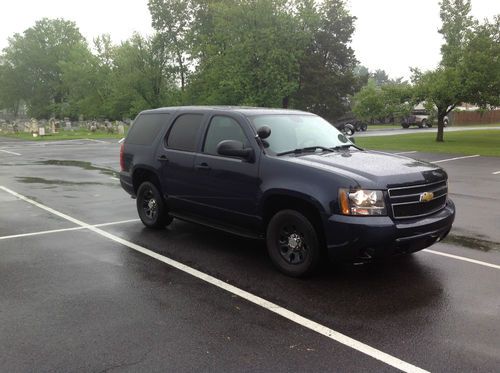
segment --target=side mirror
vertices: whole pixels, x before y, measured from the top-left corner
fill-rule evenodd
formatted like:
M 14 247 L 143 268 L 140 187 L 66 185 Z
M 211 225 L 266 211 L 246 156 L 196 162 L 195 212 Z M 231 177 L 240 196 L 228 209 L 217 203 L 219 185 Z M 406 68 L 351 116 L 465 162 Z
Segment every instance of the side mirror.
M 258 129 L 257 134 L 259 137 L 259 138 L 263 140 L 264 139 L 268 138 L 271 134 L 271 128 L 267 126 L 263 126 Z
M 253 161 L 254 157 L 254 150 L 251 148 L 245 148 L 242 142 L 234 140 L 225 140 L 220 142 L 217 146 L 217 152 L 219 155 L 237 157 L 244 159 L 248 161 Z

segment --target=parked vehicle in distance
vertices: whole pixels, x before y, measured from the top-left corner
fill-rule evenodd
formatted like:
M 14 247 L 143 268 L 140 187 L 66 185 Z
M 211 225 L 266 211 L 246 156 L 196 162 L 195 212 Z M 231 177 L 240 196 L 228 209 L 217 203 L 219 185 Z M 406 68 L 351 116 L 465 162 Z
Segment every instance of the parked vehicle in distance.
M 202 224 L 243 236 L 265 240 L 270 258 L 278 269 L 291 276 L 301 276 L 311 273 L 326 255 L 335 260 L 359 261 L 418 251 L 444 238 L 451 228 L 455 215 L 454 203 L 448 198 L 447 173 L 438 166 L 400 156 L 361 149 L 321 117 L 303 111 L 236 107 L 170 107 L 140 112 L 120 148 L 121 186 L 135 199 L 139 216 L 146 227 L 163 228 L 175 218 Z
M 433 124 L 430 114 L 427 110 L 423 109 L 416 109 L 408 116 L 402 118 L 401 126 L 404 128 L 408 128 L 411 126 L 417 126 L 420 128 L 431 128 Z M 446 127 L 449 122 L 448 117 L 444 117 L 444 126 Z
M 333 125 L 342 133 L 347 136 L 352 136 L 355 132 L 366 131 L 368 127 L 367 123 L 358 119 L 351 113 L 347 113 L 334 122 Z

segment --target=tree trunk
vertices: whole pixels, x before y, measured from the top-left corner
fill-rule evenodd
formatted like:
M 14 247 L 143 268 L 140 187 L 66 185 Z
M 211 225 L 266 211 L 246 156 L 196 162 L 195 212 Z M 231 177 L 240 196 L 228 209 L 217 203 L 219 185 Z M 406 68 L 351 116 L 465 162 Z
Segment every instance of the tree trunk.
M 438 128 L 436 140 L 438 142 L 444 142 L 444 119 L 446 115 L 446 108 L 444 109 L 438 108 Z

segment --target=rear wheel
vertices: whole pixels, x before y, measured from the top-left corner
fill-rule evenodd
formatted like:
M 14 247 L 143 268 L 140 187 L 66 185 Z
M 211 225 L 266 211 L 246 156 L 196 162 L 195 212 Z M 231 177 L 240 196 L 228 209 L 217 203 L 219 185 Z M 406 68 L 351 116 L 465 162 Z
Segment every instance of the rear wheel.
M 401 124 L 402 128 L 406 129 L 409 128 L 409 124 L 407 123 L 403 123 Z
M 149 228 L 157 229 L 162 228 L 171 223 L 173 219 L 169 216 L 163 199 L 156 185 L 151 182 L 147 181 L 141 184 L 137 193 L 137 200 L 136 204 L 139 216 L 144 225 Z
M 418 127 L 421 128 L 427 127 L 427 122 L 425 119 L 421 121 L 419 125 L 418 123 Z
M 353 125 L 349 124 L 345 124 L 343 128 L 341 132 L 342 132 L 347 136 L 351 136 L 355 133 L 355 129 Z
M 319 262 L 321 254 L 320 240 L 315 229 L 308 218 L 298 211 L 292 210 L 282 210 L 275 214 L 271 219 L 267 227 L 266 242 L 269 255 L 275 266 L 282 272 L 290 276 L 299 277 L 312 273 L 317 266 Z

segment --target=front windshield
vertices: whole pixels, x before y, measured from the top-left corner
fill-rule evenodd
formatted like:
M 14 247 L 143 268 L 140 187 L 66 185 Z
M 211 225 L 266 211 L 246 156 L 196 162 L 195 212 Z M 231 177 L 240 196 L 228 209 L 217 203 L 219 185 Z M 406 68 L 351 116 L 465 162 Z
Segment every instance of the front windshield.
M 325 120 L 318 116 L 310 114 L 268 114 L 251 117 L 250 118 L 257 130 L 263 126 L 268 126 L 271 130 L 271 135 L 263 141 L 267 149 L 277 154 L 304 148 L 314 147 L 333 148 L 340 147 L 353 144 L 332 125 Z

